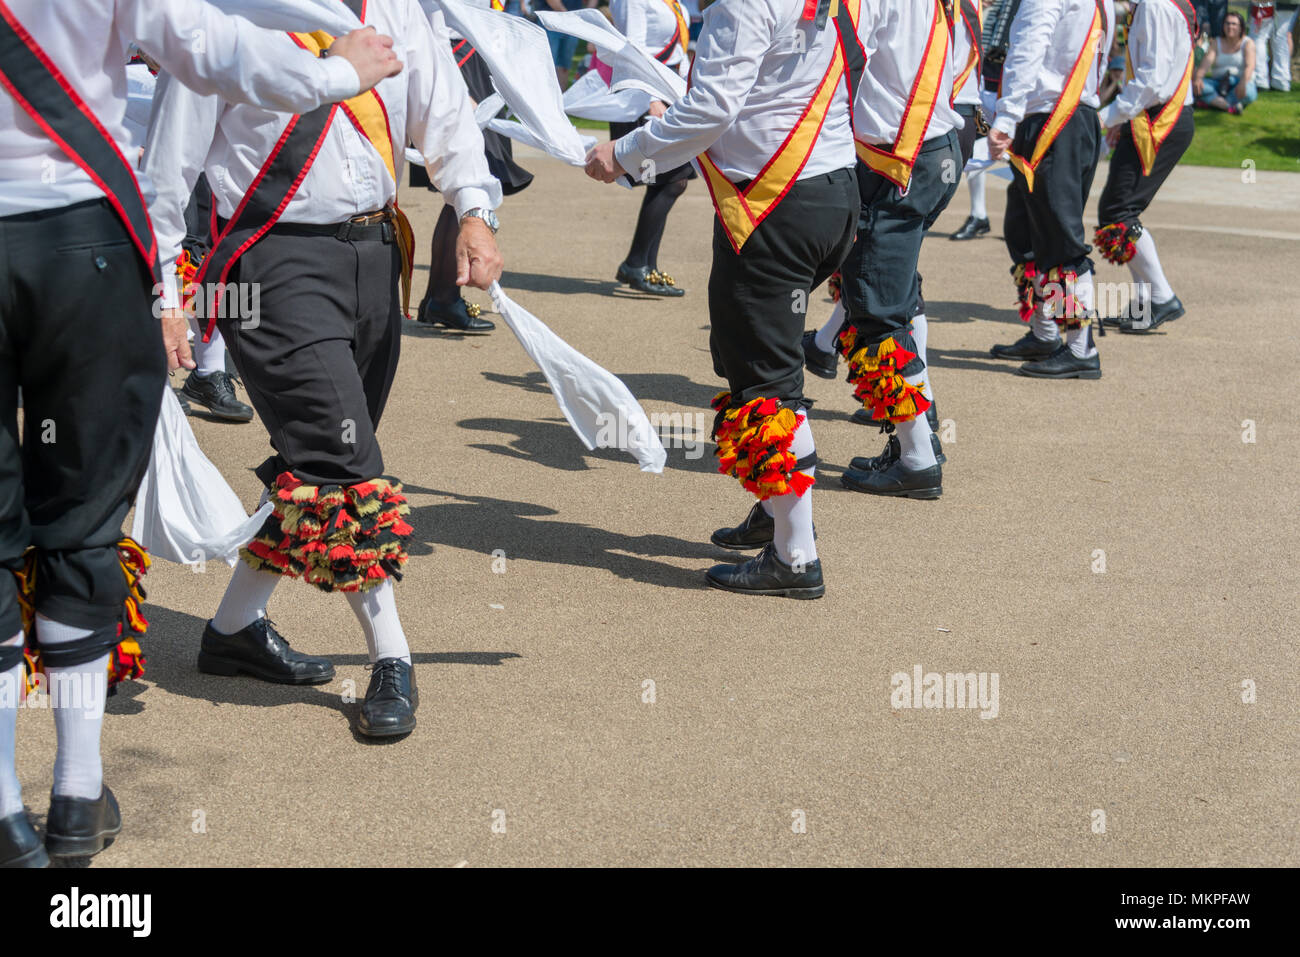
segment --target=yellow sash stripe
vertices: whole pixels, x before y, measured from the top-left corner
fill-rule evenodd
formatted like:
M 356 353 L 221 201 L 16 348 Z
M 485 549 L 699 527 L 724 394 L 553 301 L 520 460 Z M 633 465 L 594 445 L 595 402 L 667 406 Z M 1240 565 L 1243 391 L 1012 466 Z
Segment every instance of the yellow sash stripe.
M 845 70 L 843 51 L 837 42 L 831 65 L 809 108 L 766 169 L 742 192 L 725 177 L 706 152 L 698 157 L 719 218 L 735 250 L 739 252 L 764 218 L 786 195 L 811 154 L 825 117 Z
M 927 47 L 909 103 L 905 109 L 902 124 L 892 149 L 887 150 L 858 141 L 856 145 L 859 158 L 876 172 L 892 181 L 903 190 L 908 186 L 914 165 L 922 146 L 938 97 L 947 63 L 949 40 L 948 31 L 940 28 L 946 16 L 939 1 L 935 0 L 935 17 Z
M 980 59 L 978 38 L 973 38 L 967 64 L 954 82 L 953 91 L 954 98 L 964 87 Z M 982 32 L 982 9 L 978 1 L 975 6 L 975 12 L 976 20 L 975 29 Z M 958 10 L 958 17 L 964 25 L 964 21 Z
M 1091 26 L 1084 45 L 1069 76 L 1065 87 L 1046 124 L 1040 132 L 1029 160 L 1008 150 L 1008 160 L 1025 176 L 1029 191 L 1033 192 L 1035 172 L 1043 157 L 1062 130 L 1077 110 L 1093 59 L 1088 54 L 1096 50 L 1103 31 L 1103 23 L 1101 11 L 1095 8 Z
M 678 21 L 678 36 L 683 53 L 689 53 L 689 20 L 679 0 L 664 0 Z
M 1145 110 L 1131 121 L 1131 130 L 1144 175 L 1150 175 L 1158 150 L 1176 123 L 1182 111 L 1193 76 L 1195 53 L 1194 48 L 1176 92 L 1162 109 L 1153 122 Z M 1134 77 L 1131 56 L 1126 55 L 1126 82 Z
M 397 182 L 394 150 L 383 105 L 376 91 L 373 89 L 345 101 L 341 105 L 358 130 L 378 152 L 394 182 Z M 291 34 L 304 48 L 315 55 L 332 44 L 336 38 L 323 31 L 317 31 L 309 34 L 297 33 Z

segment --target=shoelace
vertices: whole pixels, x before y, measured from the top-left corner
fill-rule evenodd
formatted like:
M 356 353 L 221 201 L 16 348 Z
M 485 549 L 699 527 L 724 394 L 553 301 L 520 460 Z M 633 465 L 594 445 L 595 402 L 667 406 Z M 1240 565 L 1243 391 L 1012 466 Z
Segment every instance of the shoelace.
M 397 677 L 399 673 L 401 661 L 397 658 L 385 658 L 378 662 L 365 665 L 365 670 L 370 671 L 377 682 L 375 689 L 376 694 L 380 693 L 387 688 L 397 693 Z

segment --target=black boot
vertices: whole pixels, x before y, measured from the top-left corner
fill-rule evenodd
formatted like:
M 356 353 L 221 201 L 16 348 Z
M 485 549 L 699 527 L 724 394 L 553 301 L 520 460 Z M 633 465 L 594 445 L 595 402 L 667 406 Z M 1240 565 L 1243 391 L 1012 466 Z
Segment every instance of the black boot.
M 981 219 L 969 215 L 962 227 L 950 236 L 950 240 L 959 241 L 971 240 L 987 234 L 991 231 L 990 221 L 986 218 Z
M 213 372 L 203 377 L 196 371 L 189 374 L 180 392 L 188 400 L 205 408 L 215 417 L 226 421 L 247 422 L 252 420 L 254 413 L 253 409 L 236 398 L 233 375 L 223 371 Z
M 938 465 L 916 471 L 907 468 L 897 458 L 883 467 L 868 471 L 851 469 L 842 475 L 841 484 L 854 491 L 877 495 L 930 500 L 939 498 L 942 493 L 942 468 Z
M 824 351 L 816 345 L 816 331 L 807 331 L 802 338 L 802 344 L 805 368 L 815 375 L 825 379 L 834 379 L 837 375 L 838 355 L 832 351 Z
M 1009 345 L 995 345 L 990 351 L 994 358 L 1022 360 L 1030 360 L 1048 357 L 1064 344 L 1059 337 L 1052 340 L 1041 340 L 1029 331 L 1018 341 Z
M 1102 377 L 1099 354 L 1087 359 L 1081 359 L 1075 356 L 1068 346 L 1062 344 L 1056 351 L 1046 358 L 1026 363 L 1017 370 L 1020 375 L 1039 378 L 1064 379 L 1072 378 L 1087 379 L 1098 379 Z
M 758 556 L 740 564 L 722 564 L 712 567 L 706 574 L 707 583 L 713 587 L 737 593 L 807 599 L 821 598 L 825 592 L 820 560 L 806 563 L 800 572 L 781 561 L 772 543 L 765 545 Z
M 668 278 L 648 266 L 632 267 L 625 262 L 618 267 L 616 279 L 636 290 L 647 294 L 670 298 L 682 296 L 686 293 Z
M 1129 334 L 1143 334 L 1151 332 L 1164 323 L 1173 321 L 1185 315 L 1185 307 L 1176 296 L 1170 301 L 1158 304 L 1149 302 L 1149 318 L 1145 320 L 1131 318 L 1118 322 L 1119 332 Z
M 450 303 L 439 303 L 432 300 L 426 300 L 420 304 L 417 314 L 418 321 L 425 324 L 445 327 L 452 331 L 473 334 L 484 334 L 496 329 L 494 322 L 481 318 L 481 310 L 479 306 L 470 304 L 460 297 Z
M 0 868 L 41 868 L 49 866 L 50 861 L 46 850 L 31 824 L 25 809 L 19 811 L 0 820 Z
M 50 857 L 57 858 L 92 856 L 111 844 L 122 829 L 121 813 L 111 791 L 105 784 L 98 799 L 90 799 L 52 795 L 46 823 L 45 849 Z
M 310 656 L 294 651 L 268 618 L 261 618 L 234 634 L 226 635 L 215 630 L 209 620 L 202 636 L 198 662 L 199 672 L 230 677 L 242 673 L 273 683 L 312 685 L 333 681 L 335 669 L 327 659 Z
M 416 726 L 415 712 L 418 705 L 418 693 L 412 666 L 399 658 L 382 658 L 372 665 L 372 676 L 359 713 L 357 729 L 364 736 L 378 738 L 409 734 Z
M 732 550 L 744 550 L 758 548 L 772 541 L 774 533 L 774 520 L 765 510 L 761 502 L 756 502 L 742 523 L 736 527 L 718 529 L 711 536 L 711 541 L 720 547 Z

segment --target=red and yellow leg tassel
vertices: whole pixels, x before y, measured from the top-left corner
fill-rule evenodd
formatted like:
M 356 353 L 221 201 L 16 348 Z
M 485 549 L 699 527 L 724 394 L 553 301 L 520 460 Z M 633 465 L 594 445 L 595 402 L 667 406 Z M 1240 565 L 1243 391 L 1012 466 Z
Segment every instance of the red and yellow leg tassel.
M 1089 318 L 1085 309 L 1076 294 L 1078 275 L 1077 271 L 1054 267 L 1045 274 L 1043 288 L 1045 298 L 1052 308 L 1053 317 L 1058 325 L 1068 329 L 1079 329 Z
M 924 370 L 916 353 L 907 349 L 904 343 L 914 345 L 909 336 L 889 337 L 876 344 L 864 343 L 857 330 L 850 325 L 839 337 L 840 350 L 849 365 L 848 381 L 855 387 L 854 394 L 872 414 L 873 420 L 897 423 L 910 421 L 928 410 L 931 404 L 921 384 L 911 384 L 906 379 L 904 373 L 910 365 L 915 373 Z
M 1039 276 L 1035 262 L 1030 261 L 1026 263 L 1018 263 L 1012 269 L 1012 275 L 1017 288 L 1018 312 L 1020 319 L 1025 322 L 1030 322 L 1034 317 L 1038 304 L 1036 296 L 1035 281 Z
M 402 568 L 409 559 L 405 544 L 414 531 L 403 518 L 410 510 L 399 483 L 381 478 L 352 485 L 307 485 L 287 471 L 279 475 L 270 494 L 275 508 L 258 534 L 240 553 L 244 560 L 253 567 L 300 578 L 324 591 L 358 592 L 368 590 L 391 578 L 400 581 Z
M 738 406 L 733 404 L 731 392 L 722 392 L 717 395 L 711 404 L 716 413 L 713 436 L 717 444 L 718 471 L 738 479 L 743 487 L 762 500 L 794 493 L 800 497 L 815 484 L 815 479 L 797 468 L 798 459 L 789 451 L 796 431 L 806 417 L 784 406 L 775 398 L 758 398 Z
M 1120 222 L 1099 227 L 1094 233 L 1094 243 L 1101 256 L 1115 265 L 1124 265 L 1131 261 L 1136 253 L 1136 243 L 1142 234 L 1142 226 L 1137 223 L 1128 224 Z

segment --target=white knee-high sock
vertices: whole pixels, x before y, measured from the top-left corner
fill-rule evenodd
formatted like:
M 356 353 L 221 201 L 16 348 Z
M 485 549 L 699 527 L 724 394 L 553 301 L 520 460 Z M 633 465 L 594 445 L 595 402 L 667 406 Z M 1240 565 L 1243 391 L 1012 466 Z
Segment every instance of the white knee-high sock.
M 829 319 L 818 332 L 815 339 L 815 343 L 818 349 L 829 352 L 837 352 L 836 339 L 845 319 L 846 312 L 841 298 L 841 302 L 837 302 Z
M 925 313 L 913 317 L 910 330 L 917 347 L 917 353 L 920 359 L 925 366 L 925 374 L 928 381 L 930 378 L 927 348 L 928 338 L 928 321 Z M 929 380 L 928 396 L 933 402 L 933 383 Z
M 910 422 L 896 424 L 896 433 L 899 439 L 901 465 L 910 470 L 915 471 L 938 465 L 931 439 L 932 432 L 926 414 L 918 414 Z M 928 398 L 933 399 L 927 384 L 928 370 L 923 370 L 919 374 L 904 377 L 909 384 L 922 389 Z
M 48 687 L 54 718 L 57 742 L 53 791 L 56 795 L 92 799 L 98 798 L 102 789 L 102 767 L 100 741 L 107 690 L 108 653 L 92 661 L 69 667 L 46 667 Z M 35 626 L 37 638 L 43 646 L 54 646 L 88 636 L 93 631 L 56 622 L 37 613 Z
M 811 488 L 801 496 L 791 492 L 779 497 L 768 499 L 764 504 L 771 503 L 771 513 L 774 520 L 774 543 L 779 558 L 787 565 L 801 566 L 818 560 L 813 529 L 812 492 Z M 814 453 L 815 445 L 809 422 L 805 417 L 796 430 L 789 452 L 799 460 Z M 815 476 L 815 466 L 802 471 L 810 477 Z M 797 414 L 806 414 L 806 410 L 800 409 Z
M 1165 303 L 1174 298 L 1174 293 L 1162 268 L 1155 244 L 1150 232 L 1144 228 L 1142 234 L 1136 242 L 1136 252 L 1129 264 L 1131 274 L 1136 281 L 1150 287 L 1151 301 L 1155 303 Z
M 223 634 L 234 634 L 261 618 L 266 617 L 266 605 L 282 576 L 275 572 L 255 569 L 241 560 L 236 565 L 230 581 L 212 621 L 212 628 Z
M 196 372 L 201 376 L 206 376 L 214 372 L 226 370 L 225 355 L 225 344 L 220 332 L 215 329 L 210 341 L 205 343 L 202 338 L 203 330 L 196 318 L 190 317 L 190 324 L 195 333 L 195 337 L 192 343 L 193 357 L 196 363 Z
M 967 180 L 970 197 L 970 216 L 979 219 L 988 219 L 986 204 L 986 188 L 985 177 L 983 173 L 977 173 L 968 176 Z
M 1037 305 L 1034 315 L 1030 322 L 1032 334 L 1040 340 L 1049 342 L 1060 339 L 1060 332 L 1055 320 L 1053 302 L 1046 297 L 1043 278 L 1041 275 L 1033 281 Z
M 1077 358 L 1090 358 L 1098 353 L 1091 333 L 1091 317 L 1095 303 L 1095 290 L 1092 272 L 1079 274 L 1074 291 L 1084 318 L 1082 324 L 1078 329 L 1066 329 L 1066 343 Z
M 16 771 L 16 720 L 25 672 L 21 659 L 17 665 L 5 672 L 0 672 L 0 818 L 8 817 L 23 810 L 21 790 Z M 22 647 L 24 635 L 21 631 L 0 645 Z
M 345 592 L 347 600 L 364 631 L 372 664 L 384 658 L 398 657 L 411 664 L 410 650 L 396 609 L 395 594 L 392 581 L 388 580 L 365 592 Z

